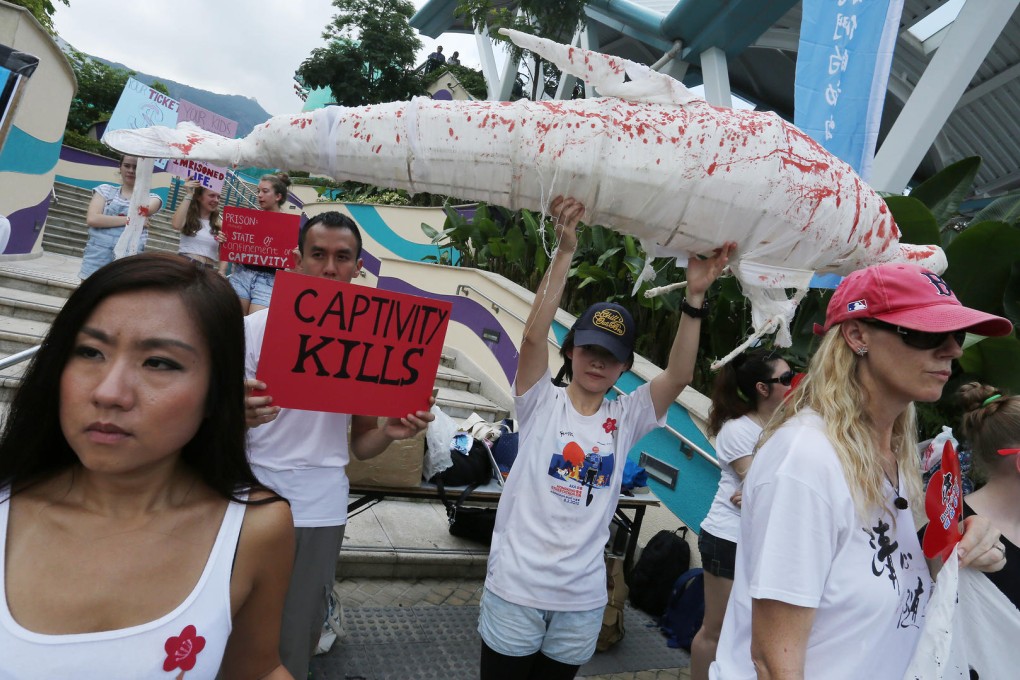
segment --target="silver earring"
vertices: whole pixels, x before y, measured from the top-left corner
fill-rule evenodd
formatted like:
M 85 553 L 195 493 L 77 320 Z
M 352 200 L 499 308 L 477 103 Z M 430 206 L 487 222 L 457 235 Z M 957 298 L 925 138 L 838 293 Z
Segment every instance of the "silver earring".
M 864 357 L 868 352 L 868 348 L 865 346 L 860 346 L 855 350 L 856 354 L 860 357 Z

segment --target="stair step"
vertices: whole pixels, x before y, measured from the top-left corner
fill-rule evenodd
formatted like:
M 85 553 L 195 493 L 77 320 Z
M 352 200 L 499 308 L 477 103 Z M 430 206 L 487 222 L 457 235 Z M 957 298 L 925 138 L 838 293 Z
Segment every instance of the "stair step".
M 478 393 L 480 389 L 480 382 L 467 374 L 460 371 L 454 368 L 441 364 L 438 370 L 435 383 L 435 387 L 443 387 L 462 390 L 473 393 Z
M 0 284 L 3 288 L 26 292 L 44 294 L 51 297 L 66 299 L 76 288 L 78 284 L 77 279 L 73 281 L 61 279 L 57 279 L 40 272 L 27 271 L 22 269 L 0 267 Z
M 444 412 L 455 420 L 462 420 L 470 416 L 474 412 L 490 422 L 498 422 L 509 415 L 507 411 L 498 405 L 479 394 L 440 386 L 436 399 L 437 403 Z
M 67 298 L 42 293 L 7 288 L 0 285 L 0 316 L 51 323 Z M 4 281 L 0 279 L 0 284 Z

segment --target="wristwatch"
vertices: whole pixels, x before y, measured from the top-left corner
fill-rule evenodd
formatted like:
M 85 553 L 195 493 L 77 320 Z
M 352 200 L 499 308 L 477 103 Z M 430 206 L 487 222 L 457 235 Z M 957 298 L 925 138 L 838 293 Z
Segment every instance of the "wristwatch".
M 707 318 L 709 311 L 709 304 L 707 298 L 699 309 L 689 304 L 685 297 L 680 304 L 680 311 L 692 318 L 701 319 Z

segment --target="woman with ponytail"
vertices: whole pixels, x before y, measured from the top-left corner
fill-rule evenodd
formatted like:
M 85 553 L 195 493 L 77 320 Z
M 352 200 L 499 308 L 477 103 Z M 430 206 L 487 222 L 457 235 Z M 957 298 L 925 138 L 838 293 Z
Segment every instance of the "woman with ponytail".
M 230 277 L 230 281 L 241 302 L 242 312 L 247 315 L 268 307 L 275 281 L 276 268 L 264 266 L 235 264 Z M 258 185 L 257 199 L 260 209 L 270 212 L 282 212 L 286 202 L 291 181 L 287 173 L 280 172 L 263 175 Z
M 972 382 L 963 386 L 958 393 L 963 408 L 962 431 L 971 446 L 976 479 L 980 485 L 978 489 L 964 498 L 963 516 L 980 515 L 988 519 L 1002 534 L 1002 543 L 1006 566 L 1000 571 L 985 575 L 1020 609 L 1020 494 L 1020 397 L 1008 394 L 992 386 Z
M 765 349 L 754 349 L 739 355 L 722 369 L 715 380 L 708 426 L 709 434 L 716 436 L 715 448 L 721 471 L 719 487 L 706 519 L 702 523 L 698 544 L 704 570 L 705 613 L 702 625 L 691 644 L 691 680 L 708 680 L 708 669 L 714 658 L 733 581 L 737 543 L 740 527 L 740 506 L 731 499 L 740 489 L 751 463 L 754 449 L 761 431 L 788 392 L 794 376 L 789 364 L 776 353 Z

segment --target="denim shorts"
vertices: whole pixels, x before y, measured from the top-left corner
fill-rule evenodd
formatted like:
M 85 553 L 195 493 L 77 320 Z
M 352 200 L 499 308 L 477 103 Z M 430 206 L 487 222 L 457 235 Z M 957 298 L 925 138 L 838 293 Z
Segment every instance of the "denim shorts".
M 235 264 L 229 278 L 232 285 L 239 298 L 250 301 L 251 303 L 265 307 L 269 306 L 275 279 L 275 272 L 266 272 L 252 269 L 246 266 Z
M 698 541 L 698 546 L 702 559 L 704 571 L 717 577 L 734 580 L 735 560 L 737 543 L 717 537 L 702 528 Z
M 594 653 L 603 618 L 604 607 L 583 611 L 557 611 L 541 610 L 508 602 L 485 588 L 481 598 L 478 631 L 486 644 L 497 653 L 515 657 L 528 656 L 540 650 L 545 656 L 561 663 L 580 666 L 590 660 Z
M 114 248 L 116 244 L 126 227 L 113 227 L 109 228 L 88 228 L 88 239 L 84 249 L 82 264 L 79 274 L 79 278 L 84 280 L 100 268 L 114 260 Z M 147 230 L 143 229 L 139 242 L 138 252 L 143 252 L 147 238 Z

